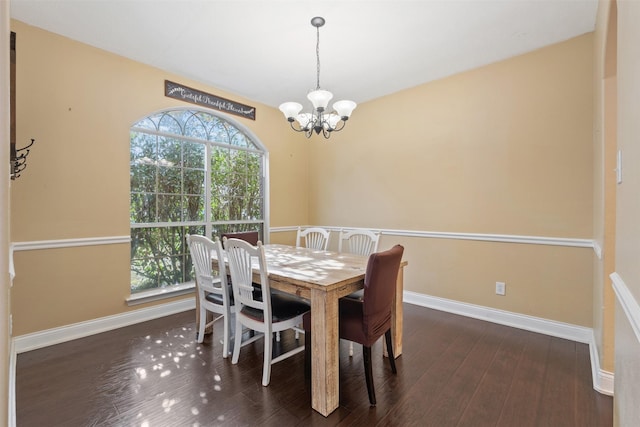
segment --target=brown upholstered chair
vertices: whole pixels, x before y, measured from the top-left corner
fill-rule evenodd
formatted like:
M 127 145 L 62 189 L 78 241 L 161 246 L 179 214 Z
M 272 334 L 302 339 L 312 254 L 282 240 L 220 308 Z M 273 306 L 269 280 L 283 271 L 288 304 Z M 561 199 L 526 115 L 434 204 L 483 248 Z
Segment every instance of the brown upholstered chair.
M 247 232 L 242 232 L 222 233 L 220 237 L 220 241 L 224 241 L 224 238 L 231 239 L 229 238 L 234 238 L 238 239 L 243 240 L 249 243 L 253 246 L 257 246 L 257 243 L 259 239 L 259 235 L 258 231 L 245 231 Z
M 342 298 L 339 302 L 339 322 L 340 338 L 358 343 L 363 346 L 363 358 L 367 388 L 371 405 L 375 407 L 376 403 L 372 372 L 371 353 L 371 346 L 383 335 L 385 336 L 390 365 L 393 373 L 397 372 L 394 359 L 391 332 L 391 313 L 397 278 L 404 249 L 400 244 L 388 250 L 371 254 L 369 258 L 365 275 L 363 295 L 362 299 Z M 305 359 L 307 375 L 310 371 L 311 327 L 311 319 L 308 312 L 303 319 L 306 346 Z

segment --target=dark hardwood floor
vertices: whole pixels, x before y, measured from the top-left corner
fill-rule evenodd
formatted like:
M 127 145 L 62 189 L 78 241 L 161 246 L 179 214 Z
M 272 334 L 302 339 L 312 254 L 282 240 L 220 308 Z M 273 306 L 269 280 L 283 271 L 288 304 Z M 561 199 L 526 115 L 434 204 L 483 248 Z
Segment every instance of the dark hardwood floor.
M 304 353 L 299 354 L 273 366 L 269 387 L 261 386 L 262 346 L 261 340 L 242 349 L 238 366 L 221 357 L 221 321 L 214 328 L 215 341 L 209 335 L 202 345 L 195 343 L 195 315 L 192 311 L 21 354 L 17 357 L 16 380 L 16 415 L 18 427 L 45 426 L 246 426 L 251 425 L 284 426 L 543 426 L 547 427 L 588 426 L 606 427 L 612 425 L 612 398 L 596 393 L 592 387 L 588 345 L 582 344 L 411 305 L 405 304 L 403 355 L 397 359 L 398 374 L 394 377 L 387 361 L 381 358 L 381 341 L 374 346 L 374 376 L 378 406 L 369 407 L 359 345 L 351 359 L 348 355 L 348 343 L 341 342 L 340 369 L 340 407 L 326 419 L 310 408 L 310 387 L 304 376 Z M 293 333 L 283 333 L 281 345 L 287 349 L 295 344 Z

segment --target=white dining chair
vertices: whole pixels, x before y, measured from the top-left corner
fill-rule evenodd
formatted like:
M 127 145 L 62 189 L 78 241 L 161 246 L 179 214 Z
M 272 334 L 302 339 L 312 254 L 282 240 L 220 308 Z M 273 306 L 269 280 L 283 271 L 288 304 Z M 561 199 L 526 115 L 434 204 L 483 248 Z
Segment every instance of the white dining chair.
M 349 231 L 341 230 L 339 235 L 338 252 L 343 253 L 349 253 L 367 256 L 377 251 L 379 242 L 380 232 L 375 232 L 368 230 L 353 230 Z
M 377 251 L 379 243 L 380 232 L 375 232 L 368 230 L 353 230 L 349 231 L 341 230 L 339 236 L 339 247 L 338 252 L 343 253 L 351 253 L 364 256 L 368 256 Z M 361 301 L 363 297 L 363 289 L 343 297 L 349 299 Z M 352 356 L 354 351 L 353 342 L 349 342 L 349 355 Z
M 241 239 L 225 239 L 224 245 L 226 249 L 235 302 L 237 309 L 235 331 L 241 331 L 243 326 L 260 333 L 242 342 L 242 334 L 236 334 L 232 359 L 232 364 L 238 364 L 241 347 L 260 338 L 264 337 L 264 355 L 262 385 L 266 386 L 270 383 L 271 366 L 276 363 L 304 350 L 304 344 L 274 358 L 272 357 L 273 333 L 295 328 L 302 323 L 302 316 L 310 310 L 310 305 L 305 301 L 292 295 L 281 293 L 271 293 L 264 249 L 260 241 L 255 247 Z M 253 274 L 252 257 L 259 262 L 261 298 L 256 298 L 253 285 L 255 281 Z
M 216 238 L 215 242 L 205 236 L 195 235 L 187 235 L 187 241 L 196 275 L 196 285 L 199 302 L 199 319 L 198 330 L 196 338 L 198 343 L 203 343 L 206 328 L 221 318 L 223 319 L 223 359 L 229 354 L 229 344 L 231 337 L 231 317 L 235 310 L 232 290 L 227 281 L 227 275 L 224 262 L 219 262 L 218 272 L 214 272 L 212 266 L 212 255 L 215 251 L 218 260 L 224 260 L 221 242 Z M 219 314 L 220 316 L 214 318 L 211 322 L 207 322 L 207 316 L 208 312 Z
M 320 250 L 327 250 L 329 241 L 330 234 L 328 230 L 318 227 L 312 227 L 302 230 L 301 227 L 298 227 L 296 239 L 296 246 L 301 248 L 303 238 L 305 243 L 304 246 L 308 248 Z

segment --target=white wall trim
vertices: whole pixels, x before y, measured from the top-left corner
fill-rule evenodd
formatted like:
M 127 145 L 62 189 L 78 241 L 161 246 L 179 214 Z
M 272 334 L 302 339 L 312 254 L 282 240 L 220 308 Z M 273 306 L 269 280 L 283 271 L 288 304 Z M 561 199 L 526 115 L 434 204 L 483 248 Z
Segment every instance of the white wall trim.
M 593 247 L 597 257 L 599 258 L 597 259 L 602 259 L 602 247 L 598 241 L 594 239 L 593 243 Z
M 511 312 L 501 310 L 422 294 L 409 291 L 404 291 L 403 301 L 409 303 L 439 310 L 509 326 L 588 344 L 592 339 L 593 334 L 591 328 L 584 327 Z
M 594 333 L 589 344 L 592 370 L 592 376 L 593 388 L 600 393 L 611 396 L 614 396 L 614 374 L 608 371 L 602 370 L 600 366 L 600 359 Z
M 8 375 L 9 388 L 8 393 L 8 426 L 15 427 L 16 423 L 16 413 L 15 384 L 16 375 L 17 357 L 14 341 L 10 340 L 9 364 Z
M 16 354 L 80 338 L 166 316 L 189 310 L 195 309 L 195 297 L 131 311 L 115 315 L 104 317 L 29 334 L 19 336 L 12 338 Z
M 97 237 L 81 238 L 65 239 L 51 240 L 35 241 L 13 242 L 12 247 L 13 251 L 22 251 L 47 249 L 64 248 L 84 246 L 88 246 L 129 243 L 131 239 L 129 235 L 124 236 L 117 236 Z
M 427 295 L 404 290 L 403 302 L 491 322 L 560 338 L 567 339 L 589 345 L 591 363 L 593 387 L 596 391 L 608 395 L 613 395 L 614 374 L 600 368 L 598 352 L 593 330 L 589 328 L 501 310 Z
M 601 250 L 599 244 L 593 240 L 585 239 L 537 236 L 515 235 L 467 233 L 411 230 L 397 229 L 378 229 L 383 235 L 398 236 L 467 240 L 512 243 L 592 248 L 600 258 Z M 130 242 L 130 236 L 114 236 L 36 241 L 12 242 L 13 251 L 20 251 L 89 246 L 111 244 L 121 244 Z M 273 233 L 297 231 L 298 226 L 283 226 L 279 227 L 270 227 L 269 231 Z M 353 230 L 359 228 L 349 227 L 322 226 L 331 231 L 337 232 L 343 229 Z
M 589 239 L 535 236 L 491 234 L 467 233 L 428 231 L 393 229 L 374 229 L 380 231 L 383 235 L 398 236 L 404 236 L 426 238 L 433 238 L 484 241 L 495 242 L 547 245 L 590 248 L 597 250 L 593 240 Z M 282 227 L 273 227 L 270 229 L 272 233 L 296 231 L 298 226 L 284 226 Z M 328 230 L 337 232 L 342 229 L 346 229 L 350 230 L 359 228 L 349 227 L 320 226 Z
M 640 305 L 626 285 L 622 278 L 618 273 L 614 272 L 610 276 L 613 286 L 614 292 L 635 334 L 638 341 L 640 342 Z

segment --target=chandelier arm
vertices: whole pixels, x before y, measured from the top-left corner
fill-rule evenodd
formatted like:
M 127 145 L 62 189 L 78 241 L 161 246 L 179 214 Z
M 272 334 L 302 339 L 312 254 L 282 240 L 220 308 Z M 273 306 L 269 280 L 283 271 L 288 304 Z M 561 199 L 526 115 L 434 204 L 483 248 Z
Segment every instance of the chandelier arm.
M 299 126 L 301 125 L 298 125 L 299 129 L 295 129 L 297 128 L 294 126 L 295 121 L 293 120 L 291 121 L 289 121 L 291 129 L 292 129 L 297 132 L 303 132 L 306 130 L 303 128 Z
M 346 125 L 346 121 L 345 121 L 341 119 L 341 120 L 336 123 L 336 127 L 332 130 L 335 132 L 341 131 Z M 339 128 L 338 125 L 340 123 L 342 124 Z

